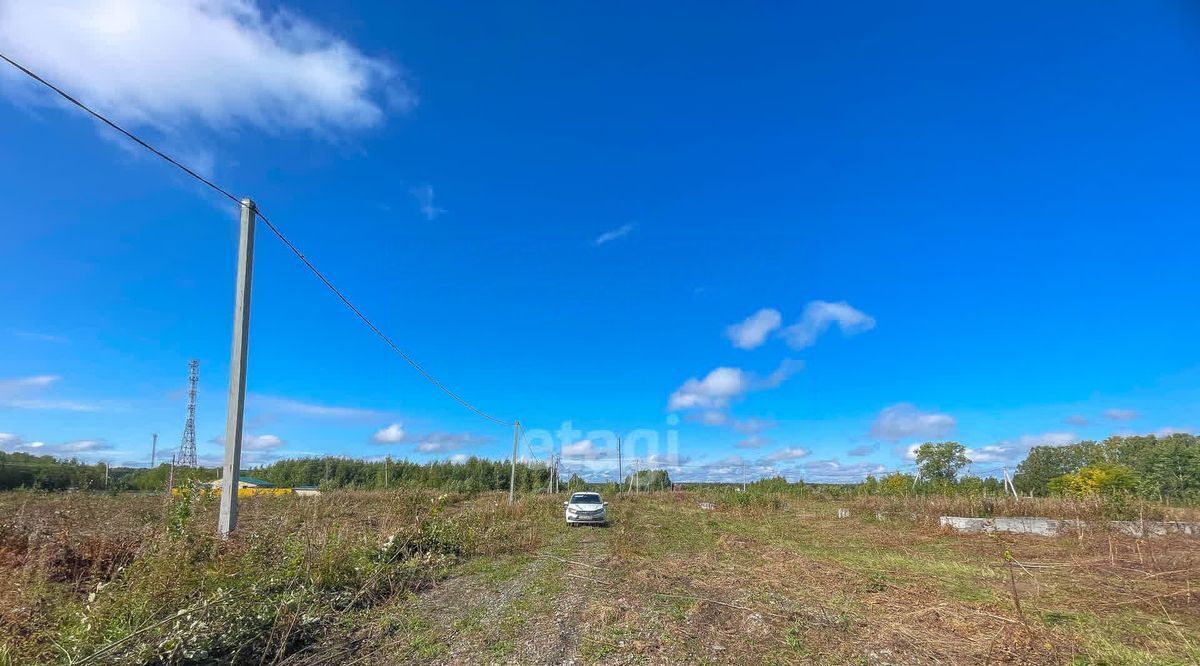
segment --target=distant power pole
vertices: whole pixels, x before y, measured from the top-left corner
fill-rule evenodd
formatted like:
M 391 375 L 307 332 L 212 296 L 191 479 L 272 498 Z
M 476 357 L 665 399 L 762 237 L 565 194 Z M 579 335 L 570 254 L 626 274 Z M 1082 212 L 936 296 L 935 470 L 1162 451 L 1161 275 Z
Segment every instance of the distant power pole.
M 1011 491 L 1015 499 L 1019 500 L 1020 498 L 1015 488 L 1015 486 L 1010 479 L 1008 471 L 1006 467 L 1003 468 L 1004 477 L 1006 484 Z
M 109 464 L 106 460 L 103 464 L 104 464 L 105 475 L 104 478 L 104 486 L 107 490 L 109 483 Z
M 177 461 L 179 466 L 192 467 L 197 466 L 196 454 L 195 413 L 198 384 L 198 360 L 193 359 L 189 363 L 189 380 L 187 413 Z
M 518 421 L 514 423 L 514 434 L 510 478 L 509 504 L 513 504 L 515 500 L 515 474 L 517 459 L 520 422 Z
M 389 481 L 389 477 L 390 456 L 385 457 L 385 470 L 384 481 L 385 489 L 389 488 L 388 487 Z
M 157 433 L 152 433 L 152 445 L 151 468 L 155 468 L 156 447 L 158 435 Z
M 171 493 L 174 483 L 175 465 L 176 461 L 175 455 L 172 455 L 169 474 L 166 487 L 166 492 L 168 499 L 171 495 Z
M 742 485 L 742 491 L 745 492 L 746 490 L 746 473 L 745 462 L 743 462 L 741 467 Z
M 620 487 L 624 485 L 622 453 L 622 441 L 619 434 L 617 438 L 619 477 L 618 483 Z
M 241 209 L 237 277 L 235 297 L 234 316 L 225 440 L 225 448 L 218 532 L 223 538 L 235 529 L 237 521 L 238 500 L 237 496 L 240 472 L 240 456 L 242 443 L 250 314 L 253 252 L 256 209 L 254 202 L 248 198 L 241 201 Z

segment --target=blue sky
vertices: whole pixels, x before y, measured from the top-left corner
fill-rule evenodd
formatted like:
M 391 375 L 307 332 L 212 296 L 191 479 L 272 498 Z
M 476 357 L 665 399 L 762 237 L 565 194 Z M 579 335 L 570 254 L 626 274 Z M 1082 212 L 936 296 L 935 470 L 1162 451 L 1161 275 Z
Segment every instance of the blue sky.
M 981 470 L 1019 461 L 1032 444 L 1200 428 L 1200 319 L 1196 265 L 1200 139 L 1200 14 L 1183 2 L 1019 3 L 1000 11 L 967 3 L 864 3 L 856 6 L 601 3 L 524 4 L 153 2 L 56 4 L 19 0 L 0 5 L 0 49 L 259 205 L 318 266 L 410 354 L 482 409 L 550 434 L 569 422 L 578 432 L 555 444 L 600 476 L 613 449 L 605 434 L 653 430 L 661 440 L 626 454 L 684 464 L 678 474 L 726 474 L 744 461 L 752 472 L 831 481 L 904 466 L 909 445 L 930 439 L 962 440 Z M 0 447 L 145 465 L 153 431 L 167 451 L 179 445 L 188 359 L 202 363 L 197 427 L 202 459 L 219 457 L 227 388 L 237 208 L 6 70 L 0 76 L 0 178 L 7 206 L 0 227 Z M 507 455 L 512 431 L 482 420 L 439 393 L 369 333 L 261 226 L 255 264 L 247 421 L 249 463 L 313 454 L 430 458 Z M 547 454 L 535 440 L 522 455 Z

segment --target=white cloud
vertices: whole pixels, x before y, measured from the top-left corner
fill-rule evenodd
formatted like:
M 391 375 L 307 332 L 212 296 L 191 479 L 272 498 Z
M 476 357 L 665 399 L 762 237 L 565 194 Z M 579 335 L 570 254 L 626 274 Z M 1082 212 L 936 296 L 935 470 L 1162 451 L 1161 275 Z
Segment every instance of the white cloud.
M 464 463 L 468 461 L 470 457 L 466 454 L 458 453 L 460 454 L 455 454 L 450 457 L 451 462 L 455 463 L 460 464 Z
M 243 435 L 243 448 L 250 450 L 258 450 L 258 451 L 275 449 L 283 445 L 284 441 L 278 436 L 271 434 L 265 434 L 263 435 Z
M 419 209 L 421 213 L 427 220 L 431 221 L 448 211 L 435 205 L 434 191 L 431 185 L 427 184 L 423 184 L 410 189 L 410 192 L 418 202 Z
M 763 461 L 770 462 L 777 462 L 781 461 L 794 460 L 805 457 L 809 455 L 809 451 L 800 447 L 786 447 L 770 454 L 763 458 Z
M 800 321 L 783 329 L 782 334 L 789 345 L 795 349 L 800 349 L 813 345 L 819 336 L 835 323 L 844 335 L 852 335 L 864 332 L 874 328 L 876 322 L 872 317 L 844 302 L 830 302 L 818 300 L 807 303 Z
M 1131 409 L 1110 408 L 1104 411 L 1104 417 L 1110 420 L 1122 422 L 1134 420 L 1141 415 L 1136 411 Z
M 709 372 L 703 379 L 691 378 L 686 381 L 669 397 L 668 408 L 674 410 L 702 409 L 707 410 L 722 410 L 729 406 L 730 402 L 749 392 L 778 387 L 788 378 L 803 368 L 803 362 L 788 359 L 783 361 L 778 368 L 766 377 L 759 377 L 738 368 L 728 367 L 719 367 Z
M 406 434 L 401 423 L 393 423 L 375 432 L 371 439 L 374 443 L 381 444 L 392 444 L 401 442 L 405 437 Z
M 598 246 L 608 243 L 626 236 L 634 230 L 635 226 L 633 223 L 627 223 L 615 229 L 603 233 L 593 240 L 593 245 Z
M 169 133 L 193 118 L 218 128 L 243 123 L 271 131 L 300 128 L 324 134 L 337 129 L 356 129 L 380 125 L 386 114 L 385 107 L 403 110 L 416 104 L 416 96 L 405 86 L 396 68 L 382 60 L 368 57 L 351 45 L 285 8 L 261 9 L 255 0 L 60 0 L 10 0 L 0 4 L 0 41 L 9 55 L 118 121 L 157 128 Z
M 572 443 L 563 445 L 561 451 L 562 458 L 592 460 L 599 458 L 606 457 L 609 453 L 607 449 L 602 446 L 598 446 L 593 440 L 585 439 Z
M 1174 434 L 1192 434 L 1193 432 L 1192 428 L 1166 426 L 1158 429 L 1153 433 L 1155 436 L 1160 438 L 1167 437 Z
M 726 328 L 726 335 L 732 342 L 735 347 L 748 350 L 761 346 L 772 332 L 779 328 L 782 322 L 781 313 L 777 310 L 769 308 L 764 308 L 759 310 L 740 323 L 731 325 Z
M 727 407 L 731 399 L 740 396 L 749 390 L 750 383 L 748 373 L 738 368 L 726 367 L 719 367 L 709 372 L 703 379 L 690 378 L 669 397 L 668 409 L 715 409 Z
M 956 426 L 956 420 L 950 415 L 936 412 L 922 412 L 910 403 L 900 403 L 883 409 L 876 418 L 871 430 L 871 435 L 893 442 L 913 437 L 930 438 L 942 437 L 952 432 Z
M 1064 423 L 1075 426 L 1084 426 L 1089 425 L 1089 420 L 1086 416 L 1078 414 L 1073 414 L 1064 419 Z

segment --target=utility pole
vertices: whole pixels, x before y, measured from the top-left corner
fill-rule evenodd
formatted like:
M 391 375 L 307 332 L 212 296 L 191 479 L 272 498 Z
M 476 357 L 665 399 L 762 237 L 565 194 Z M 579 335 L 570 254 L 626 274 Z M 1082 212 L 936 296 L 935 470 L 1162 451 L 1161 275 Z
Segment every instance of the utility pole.
M 104 480 L 104 486 L 107 490 L 109 483 L 109 464 L 106 460 L 104 463 L 104 469 L 105 473 Z
M 743 461 L 741 466 L 742 486 L 742 492 L 746 492 L 746 479 L 745 462 Z
M 624 485 L 622 454 L 622 440 L 620 435 L 617 436 L 618 457 L 618 461 L 620 485 Z
M 1015 489 L 1015 486 L 1010 479 L 1007 467 L 1004 467 L 1003 470 L 1004 477 L 1006 484 L 1011 491 L 1015 499 L 1019 501 L 1020 497 Z
M 237 279 L 235 297 L 233 335 L 231 354 L 230 375 L 225 442 L 225 452 L 218 530 L 219 536 L 226 537 L 236 528 L 238 508 L 238 485 L 240 473 L 240 458 L 242 443 L 250 314 L 253 253 L 256 208 L 254 202 L 248 198 L 241 201 L 241 209 Z
M 172 455 L 169 474 L 167 482 L 166 491 L 167 497 L 170 498 L 173 487 L 174 482 L 175 466 L 175 455 Z
M 515 500 L 515 474 L 517 458 L 520 422 L 516 421 L 514 424 L 514 434 L 512 456 L 510 476 L 510 481 L 509 504 L 513 504 Z
M 157 433 L 152 433 L 152 445 L 151 468 L 155 468 L 156 447 L 158 435 Z
M 384 481 L 385 489 L 387 489 L 389 484 L 389 473 L 390 459 L 390 455 L 385 457 L 385 470 Z

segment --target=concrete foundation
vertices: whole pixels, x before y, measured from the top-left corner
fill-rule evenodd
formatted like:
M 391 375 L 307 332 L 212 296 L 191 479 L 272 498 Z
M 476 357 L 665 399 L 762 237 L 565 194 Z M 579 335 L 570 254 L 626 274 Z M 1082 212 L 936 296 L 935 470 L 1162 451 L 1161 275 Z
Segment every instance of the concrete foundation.
M 961 532 L 972 533 L 1000 532 L 1046 536 L 1057 536 L 1067 534 L 1076 534 L 1090 527 L 1085 521 L 1028 517 L 1010 517 L 978 518 L 943 516 L 939 520 L 941 527 L 948 527 Z M 1200 539 L 1200 523 L 1152 521 L 1109 521 L 1100 523 L 1097 527 L 1110 529 L 1139 538 L 1180 534 Z

